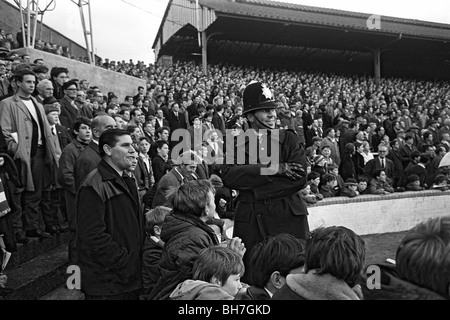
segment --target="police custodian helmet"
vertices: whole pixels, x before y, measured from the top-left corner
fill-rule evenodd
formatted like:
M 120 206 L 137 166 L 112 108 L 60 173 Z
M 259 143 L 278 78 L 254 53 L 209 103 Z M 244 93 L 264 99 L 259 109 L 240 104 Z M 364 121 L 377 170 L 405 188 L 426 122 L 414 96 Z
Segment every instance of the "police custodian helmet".
M 274 99 L 271 90 L 264 84 L 260 82 L 252 81 L 245 89 L 243 95 L 243 103 L 244 107 L 243 110 L 243 114 L 247 113 L 251 111 L 259 110 L 264 109 L 278 109 L 278 103 Z

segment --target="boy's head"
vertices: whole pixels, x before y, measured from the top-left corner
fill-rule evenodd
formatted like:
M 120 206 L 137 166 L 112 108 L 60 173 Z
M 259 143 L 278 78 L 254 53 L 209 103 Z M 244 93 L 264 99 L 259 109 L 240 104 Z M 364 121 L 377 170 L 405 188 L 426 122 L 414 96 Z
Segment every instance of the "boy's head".
M 410 175 L 409 175 L 407 179 L 407 183 L 415 186 L 420 186 L 420 179 L 418 175 L 416 174 L 412 174 Z
M 442 174 L 438 174 L 435 178 L 434 183 L 436 185 L 442 186 L 446 186 L 448 183 L 448 181 L 446 176 Z
M 45 107 L 44 107 L 48 122 L 52 126 L 60 122 L 59 121 L 60 108 L 54 105 L 45 105 Z
M 149 235 L 154 236 L 159 238 L 161 233 L 162 227 L 162 225 L 167 215 L 170 214 L 171 210 L 170 208 L 162 206 L 159 206 L 155 208 L 146 212 L 145 215 L 145 227 L 146 231 Z
M 73 133 L 76 139 L 83 142 L 87 143 L 88 142 L 92 139 L 92 131 L 91 127 L 92 123 L 88 118 L 84 117 L 81 117 L 77 119 L 73 125 Z
M 253 248 L 250 254 L 249 265 L 251 284 L 256 287 L 261 289 L 266 288 L 273 294 L 286 284 L 286 276 L 289 274 L 303 273 L 305 244 L 304 240 L 300 240 L 289 234 L 282 233 L 267 238 Z
M 450 216 L 435 218 L 419 224 L 408 232 L 401 242 L 396 254 L 396 266 L 399 277 L 407 281 L 415 284 L 421 287 L 427 288 L 441 295 L 446 299 L 450 299 Z
M 216 284 L 229 294 L 235 297 L 242 287 L 240 280 L 245 271 L 245 268 L 241 256 L 229 248 L 217 246 L 211 246 L 200 251 L 199 255 L 194 264 L 192 273 L 193 275 L 193 280 L 198 280 Z
M 138 148 L 140 153 L 143 154 L 148 154 L 151 145 L 149 139 L 146 137 L 140 137 L 139 139 Z
M 308 182 L 312 182 L 310 183 L 315 185 L 318 186 L 319 186 L 320 182 L 320 174 L 317 172 L 315 171 L 313 171 L 309 173 L 307 177 Z
M 358 187 L 358 184 L 356 180 L 352 178 L 350 178 L 345 181 L 345 186 L 354 191 L 357 191 Z
M 301 191 L 301 192 L 303 195 L 307 195 L 311 194 L 311 182 L 307 182 L 305 185 L 305 186 Z
M 358 179 L 358 189 L 361 193 L 362 192 L 366 190 L 368 185 L 367 180 L 367 179 L 363 177 Z
M 330 146 L 329 146 L 326 145 L 321 147 L 321 153 L 324 157 L 329 158 L 331 155 L 331 150 Z
M 350 229 L 340 226 L 334 226 L 325 228 L 321 227 L 313 231 L 306 243 L 305 258 L 305 274 L 314 269 L 319 274 L 329 274 L 346 282 L 350 287 L 354 287 L 358 283 L 358 279 L 363 268 L 365 257 L 365 245 L 364 240 Z
M 328 166 L 327 167 L 328 173 L 332 174 L 336 176 L 340 175 L 339 174 L 339 167 L 334 163 Z
M 334 187 L 336 184 L 336 176 L 335 176 L 331 174 L 326 174 L 322 176 L 322 179 L 323 185 L 326 185 L 330 187 Z

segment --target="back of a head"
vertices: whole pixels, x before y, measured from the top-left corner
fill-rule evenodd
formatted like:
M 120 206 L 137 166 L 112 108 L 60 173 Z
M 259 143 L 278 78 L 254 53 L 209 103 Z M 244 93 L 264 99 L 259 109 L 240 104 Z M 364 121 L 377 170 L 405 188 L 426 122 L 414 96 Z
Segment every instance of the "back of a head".
M 409 231 L 407 235 L 402 240 L 397 250 L 396 257 L 396 267 L 399 277 L 407 281 L 435 292 L 447 299 L 450 299 L 450 217 L 446 216 L 427 220 L 419 224 Z
M 194 264 L 192 272 L 193 276 L 193 280 L 199 280 L 212 283 L 216 280 L 220 281 L 221 285 L 225 284 L 230 275 L 243 275 L 245 271 L 244 264 L 240 255 L 234 251 L 226 247 L 212 246 L 213 247 L 208 247 L 201 250 Z
M 252 285 L 258 288 L 265 288 L 273 273 L 278 271 L 281 276 L 285 277 L 289 274 L 291 270 L 298 268 L 303 267 L 305 262 L 304 257 L 305 244 L 304 240 L 297 239 L 292 235 L 283 233 L 274 236 L 268 237 L 252 248 L 248 265 L 248 269 L 250 273 L 250 280 Z
M 193 215 L 197 217 L 201 217 L 204 213 L 204 212 L 209 200 L 208 195 L 210 190 L 214 195 L 215 191 L 213 184 L 208 180 L 194 180 L 186 183 L 180 186 L 179 188 L 175 190 L 171 196 L 172 207 L 176 213 L 187 215 Z
M 314 269 L 319 274 L 329 274 L 346 282 L 350 287 L 354 287 L 357 283 L 363 267 L 366 252 L 364 240 L 350 229 L 340 226 L 333 226 L 331 227 L 321 227 L 311 232 L 310 238 L 306 241 L 305 260 L 305 274 Z
M 154 228 L 156 225 L 160 225 L 164 222 L 165 218 L 172 210 L 172 209 L 167 207 L 161 206 L 159 206 L 155 208 L 146 212 L 145 215 L 145 228 L 147 232 L 151 235 L 155 235 L 154 232 Z

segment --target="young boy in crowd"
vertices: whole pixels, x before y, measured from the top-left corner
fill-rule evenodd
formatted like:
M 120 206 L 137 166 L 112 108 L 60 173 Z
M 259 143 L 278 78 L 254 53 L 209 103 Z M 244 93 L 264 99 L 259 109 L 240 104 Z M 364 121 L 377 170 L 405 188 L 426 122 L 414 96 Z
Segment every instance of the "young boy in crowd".
M 337 184 L 336 178 L 337 177 L 332 174 L 326 174 L 322 176 L 322 184 L 323 184 L 320 190 L 320 192 L 323 196 L 325 198 L 335 197 L 336 193 L 335 188 Z
M 201 250 L 194 264 L 192 272 L 193 276 L 192 279 L 186 280 L 178 285 L 170 295 L 170 300 L 234 300 L 243 287 L 240 281 L 241 276 L 244 274 L 245 270 L 244 264 L 240 255 L 234 251 L 226 247 L 216 246 L 212 246 Z
M 358 184 L 356 180 L 352 178 L 350 178 L 346 180 L 345 185 L 340 194 L 340 196 L 344 196 L 346 197 L 353 198 L 359 195 L 358 188 Z
M 368 188 L 367 190 L 368 185 L 367 178 L 363 176 L 359 176 L 357 182 L 358 180 L 358 186 L 357 191 L 358 191 L 360 195 L 367 194 L 368 194 Z
M 158 268 L 158 263 L 162 255 L 164 244 L 160 237 L 162 229 L 162 225 L 166 217 L 173 210 L 167 207 L 160 206 L 145 212 L 146 226 L 145 224 L 146 232 L 146 236 L 143 248 L 142 258 L 143 289 L 144 287 L 143 293 L 148 294 L 152 289 L 157 280 L 156 276 L 158 273 L 154 271 Z
M 242 295 L 241 300 L 268 300 L 286 284 L 286 278 L 288 274 L 299 274 L 304 272 L 304 259 L 305 241 L 296 238 L 290 234 L 282 233 L 277 235 L 268 237 L 254 247 L 253 248 L 250 256 L 248 268 L 250 274 L 249 278 L 252 286 L 247 288 L 246 292 Z
M 433 190 L 439 190 L 446 191 L 450 189 L 448 185 L 448 180 L 446 176 L 442 174 L 438 174 L 435 178 L 433 186 L 430 188 Z
M 339 173 L 339 168 L 336 164 L 332 164 L 328 166 L 328 173 L 329 173 L 335 176 L 336 178 L 335 194 L 336 196 L 340 195 L 341 190 L 344 188 L 345 184 L 344 180 Z
M 362 300 L 363 296 L 359 282 L 365 259 L 366 250 L 364 240 L 350 229 L 340 226 L 334 226 L 325 228 L 321 227 L 313 231 L 306 243 L 305 256 L 305 269 L 303 274 L 289 274 L 286 278 L 286 284 L 273 296 L 272 300 Z
M 313 171 L 307 175 L 307 182 L 310 186 L 310 194 L 315 195 L 318 201 L 323 200 L 323 196 L 324 195 L 320 194 L 320 182 L 321 182 L 320 178 L 320 174 L 317 172 Z
M 311 182 L 307 182 L 305 186 L 299 193 L 300 197 L 304 200 L 308 207 L 309 206 L 315 204 L 319 201 L 316 195 L 312 193 L 311 188 L 312 185 Z M 323 196 L 319 193 L 322 199 L 323 199 Z
M 410 174 L 407 179 L 406 191 L 423 191 L 424 189 L 424 188 L 420 186 L 420 179 L 418 175 L 416 174 Z

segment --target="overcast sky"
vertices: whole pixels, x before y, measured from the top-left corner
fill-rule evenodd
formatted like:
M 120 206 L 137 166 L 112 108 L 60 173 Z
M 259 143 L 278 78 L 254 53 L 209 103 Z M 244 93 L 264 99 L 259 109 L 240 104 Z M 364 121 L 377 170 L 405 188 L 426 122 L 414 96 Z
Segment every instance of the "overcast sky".
M 126 60 L 143 61 L 148 64 L 154 63 L 153 44 L 169 0 L 90 0 L 91 7 L 95 53 L 105 59 L 116 60 Z M 450 1 L 445 0 L 325 0 L 285 0 L 281 2 L 288 2 L 319 7 L 339 9 L 358 12 L 437 22 L 450 24 Z M 44 23 L 64 34 L 85 47 L 85 42 L 78 7 L 70 0 L 55 0 L 56 6 L 55 10 L 48 12 L 44 14 Z M 45 7 L 51 0 L 39 0 L 40 8 Z

